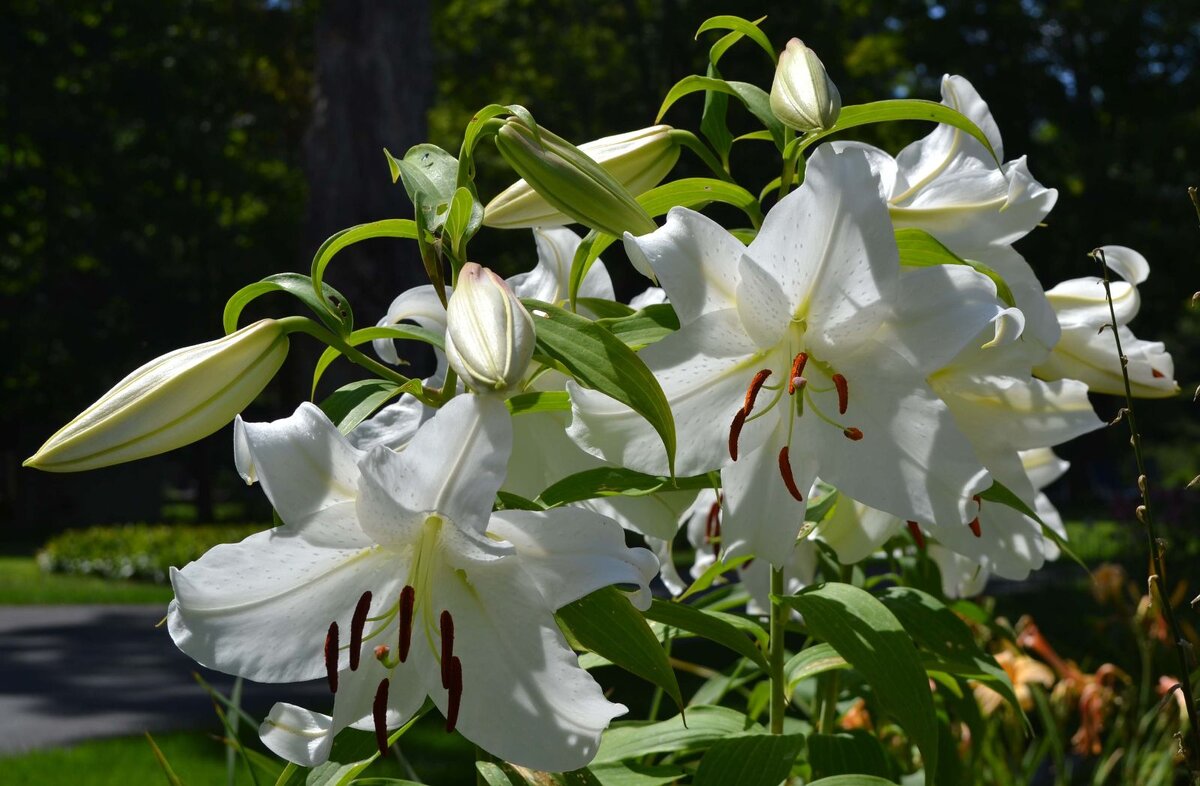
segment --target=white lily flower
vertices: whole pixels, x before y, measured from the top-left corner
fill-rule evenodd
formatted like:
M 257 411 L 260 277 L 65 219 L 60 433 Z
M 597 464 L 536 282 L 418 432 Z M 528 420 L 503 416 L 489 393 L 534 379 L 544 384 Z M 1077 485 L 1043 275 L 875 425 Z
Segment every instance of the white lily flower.
M 534 768 L 557 771 L 583 767 L 595 753 L 601 731 L 626 708 L 608 702 L 562 636 L 552 615 L 559 607 L 612 583 L 637 588 L 632 600 L 644 608 L 656 563 L 649 551 L 627 548 L 617 523 L 581 509 L 491 512 L 512 443 L 511 420 L 502 402 L 490 397 L 458 396 L 420 429 L 402 454 L 379 446 L 366 453 L 353 447 L 317 408 L 304 403 L 292 417 L 269 424 L 237 424 L 239 468 L 245 478 L 259 480 L 285 524 L 235 544 L 218 546 L 171 576 L 176 596 L 169 609 L 168 626 L 178 647 L 206 666 L 266 683 L 326 678 L 335 694 L 333 716 L 277 703 L 259 731 L 268 747 L 288 760 L 311 767 L 327 759 L 334 735 L 344 727 L 374 728 L 380 740 L 411 717 L 429 695 L 447 719 L 447 724 L 496 756 Z
M 1106 327 L 1113 322 L 1102 279 L 1091 276 L 1064 281 L 1045 293 L 1062 329 L 1061 336 L 1050 355 L 1035 368 L 1036 374 L 1047 379 L 1073 378 L 1083 381 L 1095 392 L 1124 395 L 1124 382 L 1113 336 Z M 1140 297 L 1136 287 L 1149 277 L 1149 264 L 1140 253 L 1124 246 L 1105 246 L 1100 249 L 1105 263 L 1123 279 L 1110 282 L 1118 334 L 1127 359 L 1131 390 L 1134 396 L 1146 398 L 1162 398 L 1177 395 L 1179 387 L 1174 378 L 1174 362 L 1163 343 L 1139 340 L 1127 326 L 1140 309 Z
M 967 521 L 974 515 L 972 498 L 991 482 L 943 404 L 904 355 L 874 338 L 891 314 L 901 277 L 892 228 L 874 176 L 861 151 L 836 152 L 825 146 L 812 155 L 804 185 L 773 208 L 754 242 L 747 248 L 717 224 L 692 210 L 673 208 L 664 227 L 647 236 L 625 238 L 627 252 L 652 268 L 679 316 L 681 329 L 640 353 L 660 381 L 673 410 L 680 441 L 675 467 L 678 474 L 691 475 L 722 468 L 725 515 L 723 547 L 727 554 L 753 553 L 778 565 L 788 558 L 804 517 L 806 496 L 817 475 L 858 499 L 907 518 Z M 573 402 L 572 436 L 590 452 L 622 466 L 653 473 L 667 472 L 665 449 L 640 416 L 611 399 L 568 382 Z M 952 357 L 976 330 L 963 334 L 960 324 L 928 322 L 923 329 L 930 352 Z M 960 278 L 929 268 L 949 282 L 950 296 Z M 994 305 L 980 302 L 979 312 L 991 320 Z
M 863 149 L 881 179 L 881 188 L 895 226 L 926 230 L 959 256 L 986 264 L 998 272 L 1012 290 L 1017 306 L 1026 314 L 1026 333 L 1048 348 L 1058 339 L 1058 329 L 1034 271 L 1010 245 L 1036 227 L 1055 205 L 1058 191 L 1044 187 L 1031 176 L 1024 156 L 1000 165 L 977 139 L 954 127 L 940 123 L 930 134 L 906 147 L 894 158 L 879 148 L 855 142 L 834 142 L 834 147 Z M 958 110 L 981 129 L 1000 161 L 1004 161 L 1004 148 L 999 129 L 986 104 L 968 80 L 958 75 L 945 75 L 942 82 L 942 104 Z

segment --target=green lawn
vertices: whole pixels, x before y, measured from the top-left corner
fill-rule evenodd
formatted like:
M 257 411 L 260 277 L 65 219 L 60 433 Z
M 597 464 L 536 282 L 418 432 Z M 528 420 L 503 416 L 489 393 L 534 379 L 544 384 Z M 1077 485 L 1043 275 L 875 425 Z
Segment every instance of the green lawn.
M 9 604 L 23 605 L 40 604 L 168 603 L 173 596 L 170 587 L 144 583 L 108 580 L 101 578 L 42 573 L 32 557 L 0 557 L 0 605 Z
M 144 735 L 86 742 L 66 748 L 37 751 L 0 760 L 4 783 L 50 786 L 158 786 L 168 782 Z M 441 730 L 441 716 L 423 719 L 400 740 L 398 747 L 422 781 L 433 786 L 456 786 L 474 782 L 473 769 L 474 747 L 457 735 L 447 735 Z M 213 736 L 202 732 L 173 732 L 154 735 L 154 740 L 177 776 L 186 786 L 226 784 L 225 744 Z M 373 764 L 361 777 L 403 778 L 408 774 L 394 758 Z M 239 786 L 253 786 L 256 782 L 239 760 L 235 782 Z M 268 786 L 276 781 L 272 775 L 256 768 L 257 785 Z M 275 773 L 282 771 L 282 762 Z

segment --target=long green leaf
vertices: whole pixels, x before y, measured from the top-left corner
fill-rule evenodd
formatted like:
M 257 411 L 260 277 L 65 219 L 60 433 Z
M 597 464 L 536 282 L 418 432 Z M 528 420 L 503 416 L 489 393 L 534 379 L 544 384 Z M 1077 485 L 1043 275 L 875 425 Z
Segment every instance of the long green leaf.
M 348 333 L 353 327 L 353 317 L 348 301 L 332 287 L 322 284 L 323 298 L 317 298 L 311 277 L 296 273 L 283 273 L 269 276 L 260 281 L 241 288 L 227 302 L 222 317 L 223 327 L 227 334 L 237 330 L 241 313 L 248 304 L 262 295 L 274 292 L 285 292 L 294 296 L 307 306 L 333 332 L 340 334 Z
M 662 184 L 640 195 L 637 200 L 652 217 L 665 214 L 674 207 L 700 209 L 714 201 L 731 205 L 741 210 L 753 221 L 762 221 L 761 208 L 757 199 L 752 193 L 739 185 L 712 178 L 686 178 Z
M 145 737 L 152 750 L 154 756 L 170 786 L 184 786 L 184 783 L 174 771 L 163 753 L 149 732 L 147 730 Z
M 676 435 L 672 411 L 657 380 L 638 356 L 608 330 L 585 318 L 550 304 L 530 299 L 522 301 L 534 316 L 538 352 L 562 364 L 581 384 L 605 394 L 626 405 L 645 418 L 661 437 L 672 474 L 676 448 Z
M 850 664 L 830 645 L 824 642 L 805 648 L 788 660 L 784 667 L 787 689 L 789 695 L 800 682 L 826 672 L 849 668 Z
M 709 747 L 712 743 L 730 736 L 748 733 L 762 734 L 766 730 L 739 712 L 725 707 L 700 705 L 688 708 L 686 727 L 681 714 L 660 722 L 619 722 L 612 725 L 603 736 L 593 764 L 600 764 L 638 758 L 651 754 L 692 751 Z
M 320 407 L 342 434 L 347 434 L 389 401 L 405 392 L 402 386 L 389 380 L 375 379 L 367 379 L 353 382 L 341 387 L 320 403 Z
M 878 738 L 864 729 L 834 734 L 813 734 L 808 737 L 808 760 L 812 767 L 813 778 L 819 778 L 849 774 L 882 777 L 890 776 L 887 757 Z
M 620 591 L 612 587 L 605 587 L 559 609 L 557 616 L 581 645 L 626 670 L 660 687 L 682 709 L 683 703 L 679 686 L 664 649 L 643 617 Z
M 700 91 L 720 93 L 737 97 L 751 114 L 755 116 L 770 133 L 778 148 L 782 151 L 784 147 L 784 126 L 771 110 L 769 102 L 769 95 L 758 86 L 748 83 L 721 79 L 710 76 L 690 75 L 678 81 L 668 92 L 660 106 L 655 122 L 659 122 L 672 105 L 682 97 Z
M 932 595 L 910 587 L 891 587 L 881 594 L 880 600 L 897 618 L 917 643 L 939 658 L 942 670 L 979 681 L 1001 694 L 1024 721 L 1028 730 L 1032 730 L 1016 696 L 1010 678 L 994 659 L 979 647 L 966 624 L 953 612 Z
M 693 782 L 694 786 L 777 786 L 789 776 L 793 762 L 804 747 L 804 735 L 773 735 L 765 734 L 740 736 L 718 742 L 701 759 Z
M 895 782 L 890 780 L 869 775 L 838 775 L 811 782 L 808 786 L 895 786 Z
M 323 273 L 333 257 L 341 250 L 350 245 L 370 238 L 387 237 L 407 239 L 416 239 L 418 235 L 417 225 L 414 221 L 407 219 L 386 219 L 344 229 L 329 237 L 320 247 L 314 256 L 311 271 L 311 279 L 314 292 L 323 292 Z M 345 332 L 352 330 L 352 324 L 347 324 Z
M 678 767 L 662 765 L 653 766 L 632 762 L 618 762 L 620 763 L 594 764 L 587 769 L 602 786 L 666 786 L 677 783 L 684 775 L 684 771 Z
M 998 272 L 983 263 L 961 258 L 926 231 L 914 228 L 902 228 L 895 231 L 895 237 L 901 265 L 913 267 L 925 267 L 941 265 L 964 265 L 969 266 L 992 280 L 996 287 L 998 297 L 1007 305 L 1011 307 L 1015 306 L 1015 299 L 1008 284 Z
M 444 349 L 444 340 L 442 336 L 419 326 L 401 323 L 392 325 L 367 327 L 351 333 L 344 338 L 347 344 L 355 346 L 378 339 L 386 339 L 415 340 L 424 342 L 439 349 Z M 331 363 L 343 354 L 335 347 L 328 347 L 323 352 L 314 367 L 311 390 L 314 395 L 321 378 Z
M 993 479 L 993 483 L 990 487 L 979 494 L 980 500 L 995 502 L 1011 508 L 1023 514 L 1039 524 L 1043 535 L 1055 542 L 1063 553 L 1086 570 L 1090 570 L 1085 562 L 1074 551 L 1063 537 L 1049 526 L 1037 513 L 1014 492 L 998 480 Z
M 569 395 L 564 391 L 540 391 L 518 394 L 508 398 L 505 402 L 511 414 L 515 415 L 547 411 L 570 411 L 570 402 Z
M 548 507 L 555 507 L 594 498 L 618 495 L 641 496 L 662 491 L 687 490 L 697 490 L 711 487 L 711 480 L 707 475 L 685 477 L 672 479 L 664 476 L 655 476 L 618 467 L 605 466 L 586 470 L 566 476 L 545 489 L 537 499 Z
M 920 99 L 892 99 L 843 107 L 836 122 L 828 129 L 798 138 L 794 144 L 796 153 L 800 153 L 826 137 L 854 127 L 875 123 L 908 120 L 916 120 L 947 124 L 959 129 L 979 141 L 992 156 L 1000 164 L 995 152 L 983 131 L 966 116 L 952 108 L 936 102 Z M 785 150 L 785 155 L 792 154 L 792 150 Z
M 753 22 L 735 15 L 717 15 L 709 18 L 702 23 L 695 34 L 696 39 L 705 32 L 712 30 L 731 30 L 754 41 L 766 54 L 773 67 L 776 61 L 776 53 L 770 41 L 758 26 L 766 17 L 761 18 Z
M 724 561 L 718 560 L 709 565 L 701 575 L 693 580 L 692 584 L 679 596 L 678 601 L 683 601 L 695 594 L 709 588 L 722 574 L 735 569 L 753 559 L 753 555 L 743 555 Z
M 827 583 L 804 589 L 796 595 L 779 599 L 786 605 L 801 612 L 812 635 L 827 642 L 861 674 L 871 686 L 883 710 L 895 718 L 918 746 L 924 759 L 927 784 L 933 784 L 937 768 L 938 744 L 938 728 L 927 677 L 913 642 L 893 613 L 877 599 L 868 593 L 849 584 Z
M 769 666 L 761 648 L 766 645 L 766 633 L 761 626 L 749 620 L 726 613 L 699 609 L 679 603 L 675 603 L 656 599 L 645 613 L 647 619 L 687 631 L 722 645 L 749 659 L 765 671 Z
M 627 316 L 616 318 L 598 319 L 597 323 L 607 329 L 629 347 L 636 350 L 657 342 L 679 329 L 679 320 L 671 304 L 653 304 Z

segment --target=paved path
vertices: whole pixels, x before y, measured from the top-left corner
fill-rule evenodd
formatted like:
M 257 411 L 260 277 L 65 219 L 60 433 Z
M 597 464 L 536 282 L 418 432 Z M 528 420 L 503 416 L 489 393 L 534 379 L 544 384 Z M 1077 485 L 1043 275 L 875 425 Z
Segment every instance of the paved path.
M 0 756 L 36 748 L 59 746 L 86 739 L 177 729 L 221 729 L 210 700 L 191 675 L 198 669 L 205 679 L 228 695 L 233 678 L 202 669 L 176 649 L 164 627 L 154 628 L 165 612 L 165 605 L 95 605 L 91 606 L 0 606 Z M 261 718 L 277 699 L 328 711 L 329 693 L 322 681 L 284 686 L 245 683 L 243 705 L 252 716 Z

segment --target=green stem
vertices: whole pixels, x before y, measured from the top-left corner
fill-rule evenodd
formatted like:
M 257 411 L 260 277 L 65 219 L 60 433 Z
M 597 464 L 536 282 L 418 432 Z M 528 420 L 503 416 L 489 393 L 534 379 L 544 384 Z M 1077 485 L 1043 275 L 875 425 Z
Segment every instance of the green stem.
M 770 715 L 770 729 L 772 734 L 782 734 L 787 701 L 784 669 L 786 616 L 787 610 L 780 599 L 784 591 L 784 578 L 782 569 L 771 568 L 771 604 L 769 626 L 769 661 L 771 688 Z
M 1112 320 L 1111 327 L 1120 363 L 1126 399 L 1125 414 L 1131 435 L 1131 441 L 1138 472 L 1138 485 L 1142 502 L 1137 517 L 1143 525 L 1154 573 L 1149 579 L 1151 602 L 1156 588 L 1161 612 L 1171 634 L 1179 661 L 1179 679 L 1186 710 L 1191 741 L 1191 748 L 1184 762 L 1194 783 L 1200 783 L 1200 775 L 1192 766 L 1200 751 L 1200 729 L 1190 677 L 1190 666 L 1188 652 L 1190 645 L 1181 633 L 1165 585 L 1166 577 L 1164 552 L 1166 543 L 1159 543 L 1153 516 L 1140 433 L 1137 428 L 1128 369 L 1128 359 L 1122 348 L 1111 291 L 1108 268 L 1102 251 L 1098 251 L 1104 286 Z
M 341 337 L 331 332 L 307 317 L 293 316 L 280 319 L 279 322 L 287 333 L 304 333 L 341 352 L 347 359 L 381 377 L 406 387 L 406 391 L 427 405 L 435 408 L 440 406 L 442 402 L 439 397 L 432 396 L 417 380 L 410 379 L 366 355 L 348 343 Z
M 835 732 L 834 726 L 837 718 L 837 701 L 840 690 L 840 680 L 838 672 L 834 671 L 821 676 L 822 693 L 821 700 L 821 711 L 818 719 L 817 732 L 824 734 L 831 734 Z

